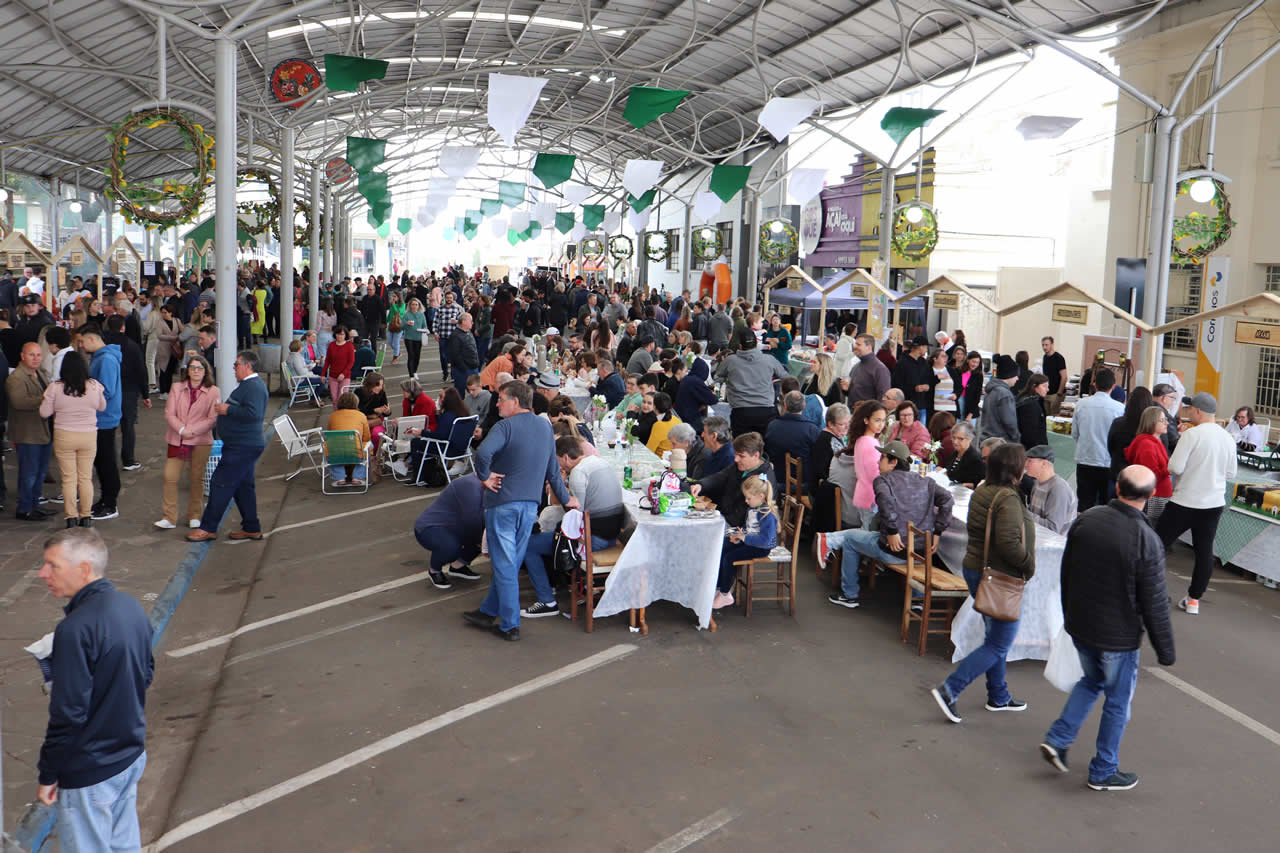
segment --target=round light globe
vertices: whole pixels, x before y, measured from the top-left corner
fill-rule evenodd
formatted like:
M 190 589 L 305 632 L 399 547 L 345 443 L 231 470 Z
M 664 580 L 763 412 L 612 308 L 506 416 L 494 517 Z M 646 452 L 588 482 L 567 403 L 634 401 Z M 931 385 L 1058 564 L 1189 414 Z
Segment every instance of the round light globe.
M 709 228 L 704 228 L 701 233 L 703 238 L 709 240 L 713 239 L 715 236 L 715 231 Z
M 905 217 L 907 221 L 913 224 L 919 223 L 924 217 L 924 209 L 918 205 L 913 205 L 906 208 L 905 213 Z
M 1192 199 L 1199 203 L 1206 203 L 1212 200 L 1216 194 L 1216 186 L 1213 180 L 1209 178 L 1199 178 L 1192 183 L 1189 189 L 1189 193 Z
M 78 214 L 82 211 L 83 205 L 78 201 L 72 201 L 68 206 L 71 211 Z
M 774 234 L 778 234 L 782 232 L 784 228 L 782 221 L 776 220 L 771 223 L 770 227 L 770 231 Z

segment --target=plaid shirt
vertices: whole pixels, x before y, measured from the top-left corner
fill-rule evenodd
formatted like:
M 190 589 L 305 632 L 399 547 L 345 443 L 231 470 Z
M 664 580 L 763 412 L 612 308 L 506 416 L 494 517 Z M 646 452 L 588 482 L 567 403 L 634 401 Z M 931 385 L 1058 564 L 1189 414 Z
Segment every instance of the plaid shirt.
M 456 304 L 450 305 L 443 305 L 435 310 L 433 331 L 442 341 L 446 341 L 452 336 L 462 312 L 461 307 Z

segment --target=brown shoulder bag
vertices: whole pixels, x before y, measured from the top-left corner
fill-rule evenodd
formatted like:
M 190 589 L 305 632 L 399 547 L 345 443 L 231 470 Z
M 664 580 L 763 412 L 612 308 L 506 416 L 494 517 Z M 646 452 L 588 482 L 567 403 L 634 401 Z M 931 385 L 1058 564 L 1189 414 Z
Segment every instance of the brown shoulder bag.
M 992 523 L 996 508 L 994 499 L 988 511 L 985 529 L 982 576 L 974 600 L 974 610 L 999 621 L 1011 622 L 1020 619 L 1021 605 L 1026 579 L 1009 575 L 991 568 L 989 554 Z M 1020 516 L 1018 520 L 1022 543 L 1025 550 L 1025 520 Z

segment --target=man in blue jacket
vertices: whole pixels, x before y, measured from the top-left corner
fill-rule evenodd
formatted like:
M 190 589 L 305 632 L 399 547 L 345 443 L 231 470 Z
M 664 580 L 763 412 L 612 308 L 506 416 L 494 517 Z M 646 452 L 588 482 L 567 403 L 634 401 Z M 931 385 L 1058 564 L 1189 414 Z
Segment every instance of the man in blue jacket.
M 106 343 L 101 329 L 95 324 L 86 324 L 79 329 L 82 349 L 91 356 L 90 376 L 102 384 L 106 403 L 105 409 L 97 414 L 97 445 L 94 463 L 101 490 L 100 498 L 92 508 L 92 517 L 96 521 L 119 517 L 117 505 L 120 488 L 120 477 L 116 451 L 116 432 L 122 417 L 122 384 L 121 375 L 122 353 L 119 345 Z
M 470 569 L 470 562 L 480 555 L 482 537 L 484 532 L 483 485 L 478 477 L 469 475 L 454 479 L 450 484 L 420 515 L 414 525 L 415 537 L 421 546 L 431 552 L 428 572 L 430 583 L 437 589 L 452 589 L 451 579 L 477 580 L 480 576 Z
M 254 351 L 238 352 L 234 365 L 234 373 L 239 383 L 224 403 L 214 406 L 218 415 L 216 427 L 223 443 L 221 458 L 210 480 L 208 501 L 205 506 L 200 528 L 186 537 L 188 541 L 201 542 L 216 539 L 218 527 L 230 501 L 234 499 L 242 517 L 241 529 L 228 535 L 232 541 L 263 540 L 256 502 L 255 471 L 256 464 L 264 449 L 263 421 L 268 400 L 268 389 L 258 374 L 258 358 Z
M 598 381 L 596 385 L 589 388 L 589 393 L 594 396 L 599 395 L 603 396 L 609 409 L 615 408 L 621 401 L 625 395 L 625 383 L 617 372 L 614 362 L 610 359 L 600 358 L 598 362 Z
M 138 850 L 141 846 L 136 807 L 137 785 L 145 767 L 145 694 L 153 679 L 152 631 L 147 615 L 136 599 L 115 589 L 104 577 L 109 553 L 99 533 L 89 528 L 69 528 L 55 534 L 45 544 L 40 576 L 53 596 L 70 600 L 64 609 L 66 616 L 54 630 L 49 720 L 39 759 L 37 800 L 48 806 L 56 806 L 59 841 L 63 850 Z

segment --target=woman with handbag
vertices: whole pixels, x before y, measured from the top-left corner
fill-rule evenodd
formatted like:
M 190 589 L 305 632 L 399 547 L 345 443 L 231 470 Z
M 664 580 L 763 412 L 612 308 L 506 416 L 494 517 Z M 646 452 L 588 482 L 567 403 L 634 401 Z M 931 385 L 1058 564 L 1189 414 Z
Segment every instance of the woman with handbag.
M 213 431 L 218 416 L 214 407 L 220 402 L 220 391 L 213 382 L 211 366 L 202 355 L 193 355 L 185 367 L 185 380 L 173 387 L 165 408 L 166 435 L 166 456 L 162 497 L 162 518 L 153 523 L 158 529 L 172 529 L 177 526 L 179 511 L 179 481 L 184 468 L 189 470 L 189 497 L 186 515 L 188 527 L 199 527 L 204 505 L 204 484 L 206 468 L 214 440 Z
M 985 642 L 963 659 L 944 682 L 930 692 L 948 719 L 954 723 L 962 722 L 955 705 L 960 694 L 975 678 L 986 673 L 988 711 L 1024 711 L 1028 705 L 1011 697 L 1006 684 L 1006 656 L 1017 634 L 1023 586 L 1035 573 L 1035 524 L 1020 498 L 1019 485 L 1025 468 L 1026 450 L 1019 444 L 1005 444 L 993 449 L 988 460 L 986 481 L 971 496 L 967 521 L 968 543 L 962 571 L 977 611 L 985 615 Z
M 402 303 L 399 292 L 391 292 L 390 297 L 390 303 L 385 320 L 387 335 L 387 346 L 393 354 L 392 364 L 398 362 L 401 354 L 401 344 L 403 336 L 404 316 L 407 307 Z

